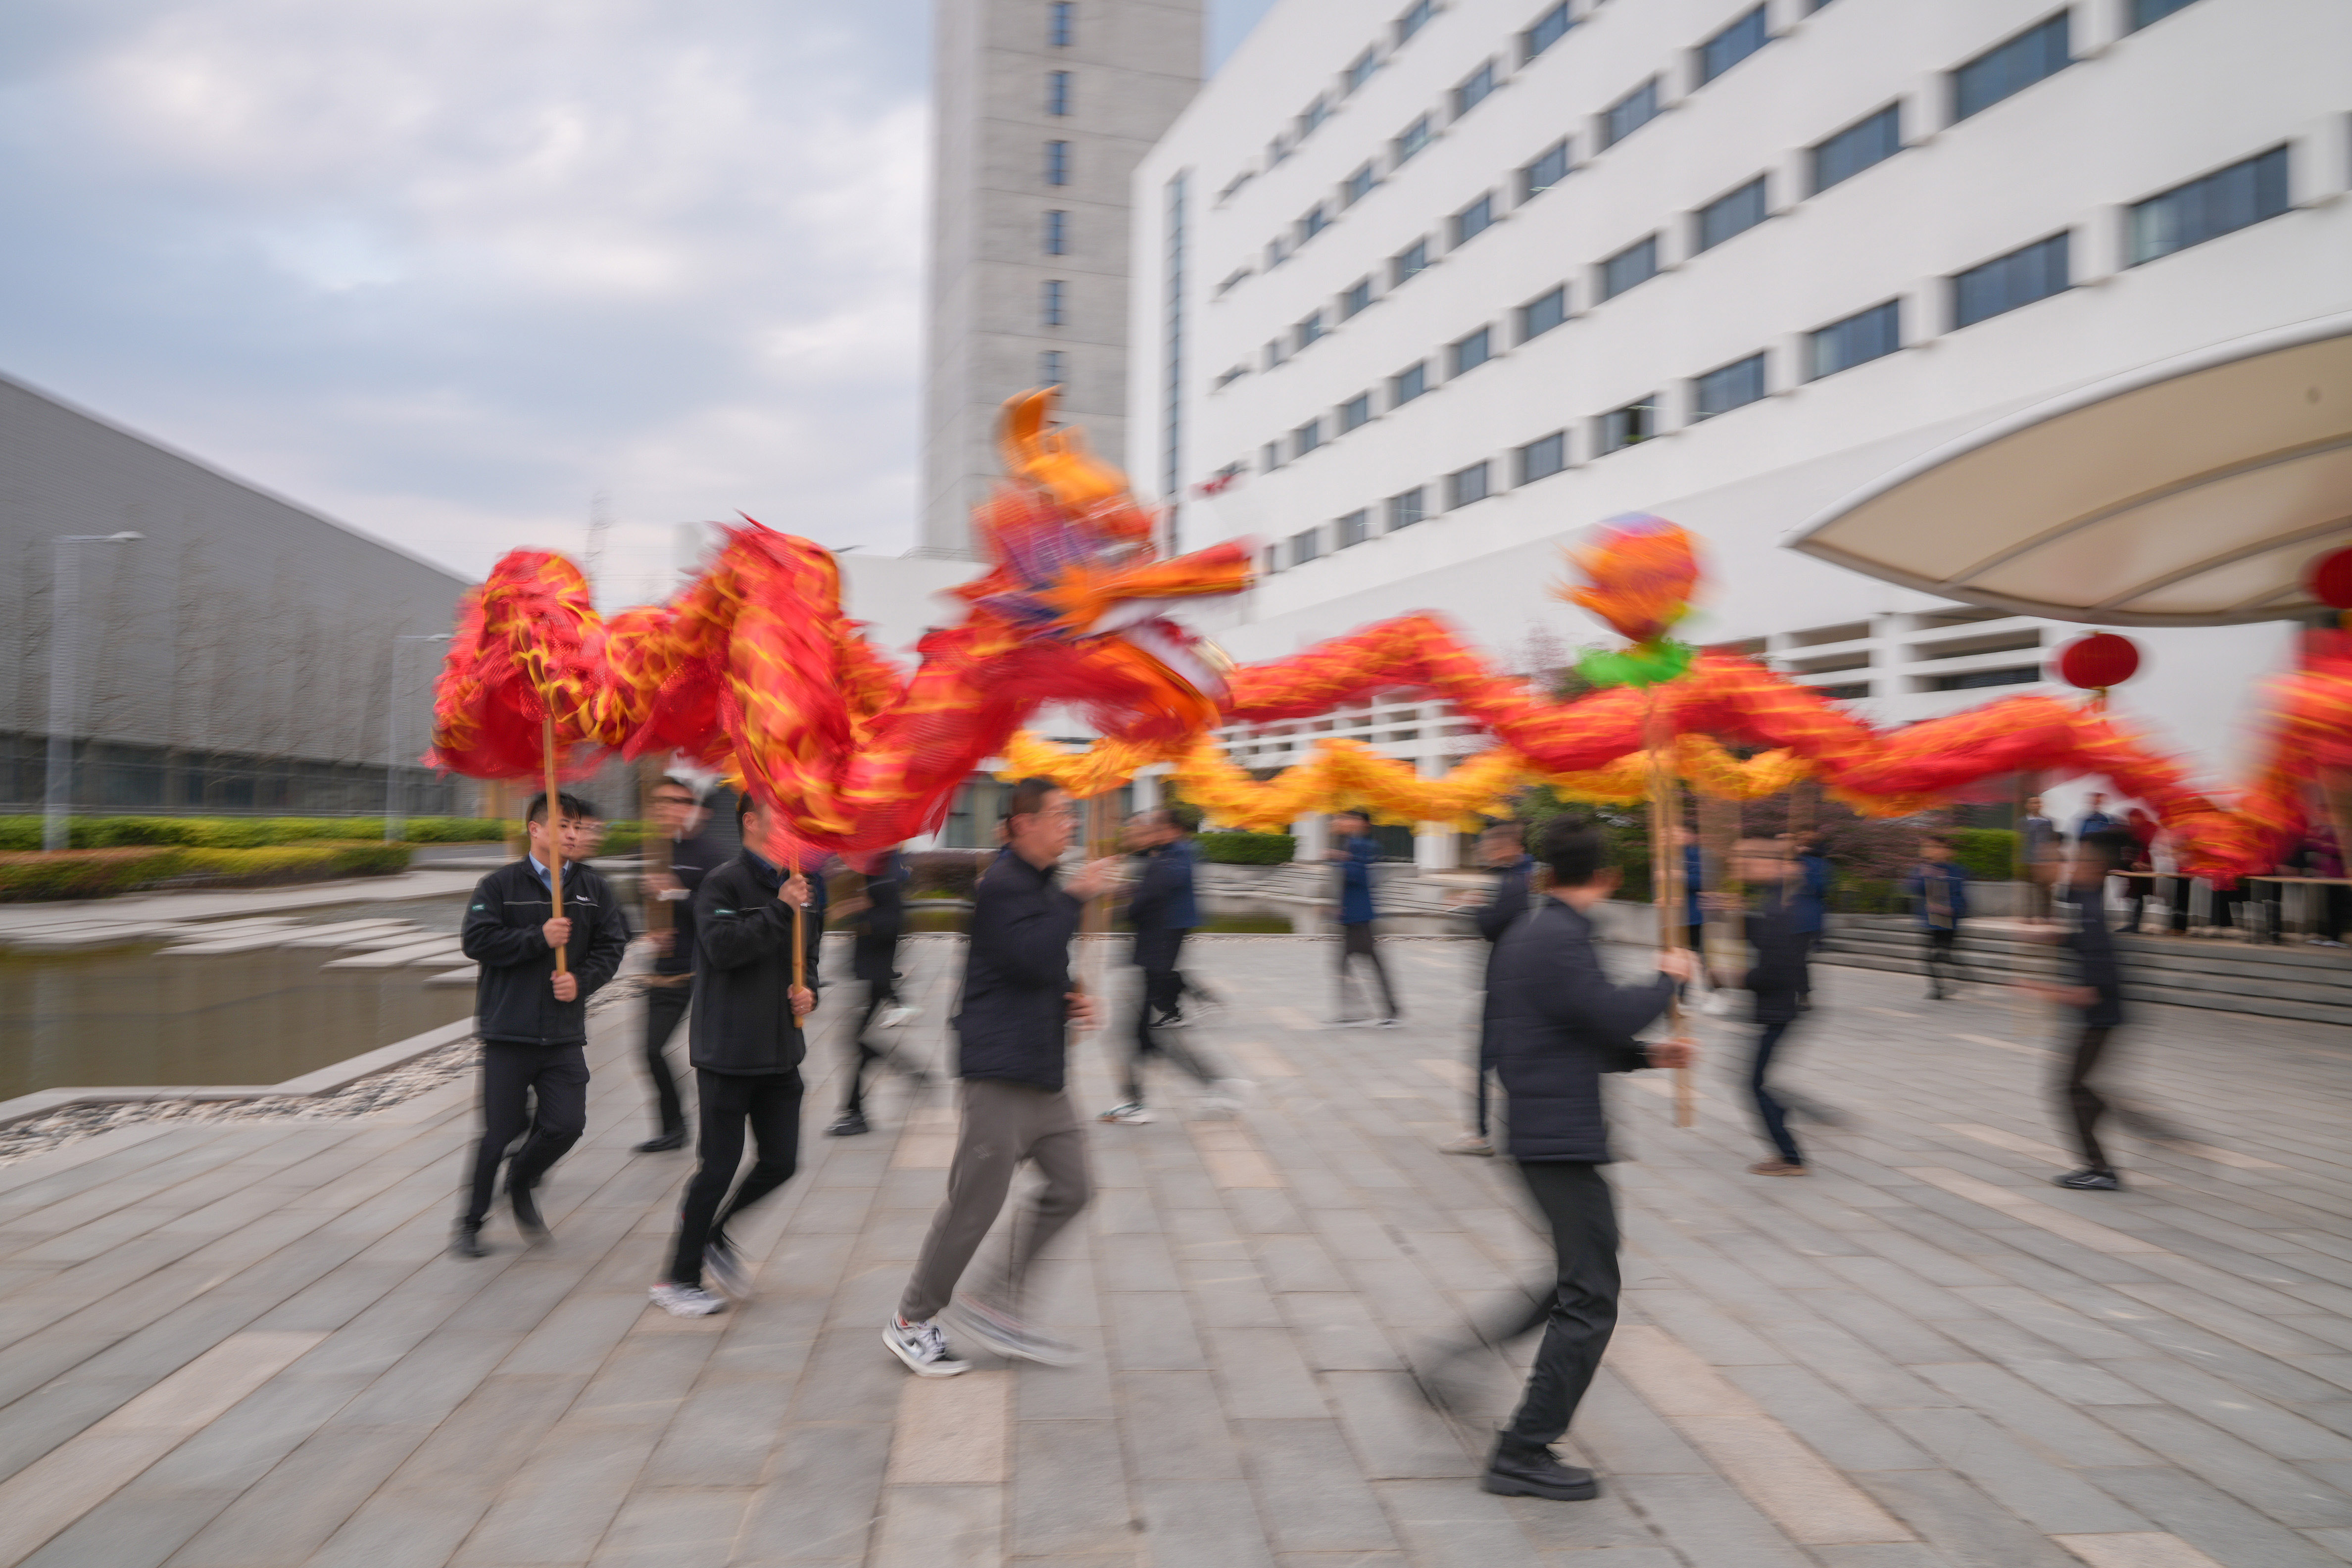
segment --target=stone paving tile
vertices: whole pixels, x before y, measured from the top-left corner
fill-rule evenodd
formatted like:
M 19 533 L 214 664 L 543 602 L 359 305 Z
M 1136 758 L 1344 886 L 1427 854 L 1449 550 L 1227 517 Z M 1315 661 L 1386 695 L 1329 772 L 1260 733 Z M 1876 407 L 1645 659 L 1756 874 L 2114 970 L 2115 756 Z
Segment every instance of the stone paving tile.
M 440 1257 L 472 1113 L 462 1083 L 351 1127 L 150 1126 L 110 1133 L 0 1172 L 0 1480 L 79 1442 L 113 1480 L 50 1500 L 65 1523 L 30 1560 L 45 1563 L 692 1564 L 1052 1563 L 1065 1568 L 1532 1563 L 1549 1568 L 2024 1568 L 2352 1562 L 2352 1164 L 2343 1135 L 2352 1058 L 2326 1027 L 2141 1008 L 2118 1071 L 2197 1133 L 2196 1145 L 2120 1144 L 2137 1180 L 2122 1194 L 2065 1194 L 2044 1184 L 2063 1153 L 2033 1023 L 1989 993 L 1928 1014 L 1903 977 L 1831 970 L 1790 1054 L 1791 1081 L 1849 1113 L 1841 1127 L 1798 1122 L 1821 1173 L 1808 1183 L 1750 1183 L 1741 1171 L 1759 1152 L 1738 1079 L 1746 1026 L 1703 1018 L 1698 1126 L 1675 1131 L 1663 1081 L 1612 1083 L 1629 1326 L 1564 1451 L 1604 1472 L 1603 1498 L 1580 1506 L 1486 1497 L 1473 1485 L 1488 1431 L 1513 1405 L 1530 1344 L 1447 1362 L 1472 1407 L 1440 1417 L 1414 1380 L 1539 1279 L 1545 1251 L 1508 1165 L 1436 1153 L 1463 1114 L 1466 944 L 1391 943 L 1409 1025 L 1392 1033 L 1312 1028 L 1307 1010 L 1244 998 L 1323 994 L 1327 943 L 1207 938 L 1192 962 L 1232 1003 L 1193 1039 L 1259 1082 L 1258 1103 L 1237 1123 L 1188 1121 L 1188 1089 L 1153 1079 L 1160 1122 L 1090 1131 L 1099 1199 L 1055 1247 L 1032 1305 L 1090 1352 L 1078 1368 L 1010 1368 L 994 1468 L 909 1465 L 908 1380 L 875 1342 L 940 1195 L 953 1114 L 946 1091 L 886 1081 L 868 1140 L 808 1139 L 802 1173 L 741 1231 L 762 1296 L 714 1320 L 668 1321 L 644 1305 L 690 1160 L 630 1154 L 645 1117 L 629 1011 L 605 1015 L 593 1043 L 589 1134 L 547 1187 L 556 1242 L 466 1266 Z M 114 1415 L 234 1335 L 280 1333 L 316 1343 L 204 1423 L 106 1436 Z M 955 943 L 910 942 L 904 991 L 927 1011 L 902 1049 L 937 1064 L 957 973 Z M 843 1055 L 836 1013 L 816 1033 L 809 1105 L 830 1107 Z M 1082 1107 L 1114 1098 L 1101 1047 L 1073 1054 Z

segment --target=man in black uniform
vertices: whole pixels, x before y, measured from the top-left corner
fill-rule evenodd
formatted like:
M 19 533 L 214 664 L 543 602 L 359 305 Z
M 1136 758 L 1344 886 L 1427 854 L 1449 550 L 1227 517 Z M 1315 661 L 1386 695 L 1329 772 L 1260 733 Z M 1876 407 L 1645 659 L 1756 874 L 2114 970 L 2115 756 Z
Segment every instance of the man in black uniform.
M 649 890 L 670 912 L 669 930 L 652 931 L 647 938 L 656 952 L 652 973 L 646 980 L 643 1053 L 646 1070 L 656 1093 L 658 1124 L 656 1136 L 635 1147 L 638 1153 L 679 1150 L 687 1140 L 681 1099 L 667 1057 L 667 1046 L 691 1002 L 696 947 L 692 901 L 704 876 L 728 857 L 700 831 L 704 816 L 697 790 L 685 780 L 665 776 L 650 795 L 651 816 L 656 831 L 670 841 L 668 871 L 649 877 Z
M 812 903 L 809 879 L 796 871 L 788 876 L 753 847 L 772 843 L 771 812 L 747 793 L 737 807 L 744 848 L 730 861 L 705 876 L 696 900 L 698 972 L 688 1042 L 698 1100 L 698 1168 L 682 1199 L 677 1235 L 667 1275 L 650 1289 L 651 1299 L 675 1316 L 699 1316 L 723 1310 L 725 1300 L 701 1285 L 707 1268 L 727 1298 L 748 1300 L 750 1279 L 726 1233 L 728 1222 L 782 1185 L 796 1170 L 805 1048 L 801 1019 L 816 1005 L 813 988 L 793 984 L 794 907 Z M 756 1144 L 757 1160 L 738 1184 L 747 1121 Z M 799 923 L 811 947 L 822 939 L 819 921 L 806 911 Z
M 593 807 L 567 792 L 557 802 L 558 820 L 551 829 L 546 795 L 534 797 L 527 815 L 528 856 L 482 878 L 471 898 L 461 937 L 462 952 L 478 964 L 477 1015 L 482 1046 L 482 1134 L 475 1152 L 467 1198 L 451 1250 L 476 1258 L 488 1251 L 480 1239 L 506 1150 L 528 1126 L 530 1133 L 512 1160 L 506 1188 L 518 1226 L 530 1241 L 547 1235 L 532 1194 L 537 1183 L 584 1131 L 588 1070 L 584 1058 L 586 999 L 615 974 L 629 940 L 625 916 L 603 877 L 570 858 L 574 847 L 585 849 Z M 552 845 L 564 847 L 563 916 L 554 916 L 550 868 Z M 556 973 L 557 950 L 567 956 L 568 973 Z
M 1688 1067 L 1696 1054 L 1686 1042 L 1642 1043 L 1633 1036 L 1664 1012 L 1677 984 L 1694 969 L 1690 952 L 1674 948 L 1657 953 L 1658 974 L 1641 985 L 1616 987 L 1605 976 L 1595 950 L 1590 910 L 1615 889 L 1617 879 L 1601 830 L 1564 815 L 1546 825 L 1541 858 L 1552 871 L 1549 894 L 1502 937 L 1490 974 L 1490 1009 L 1497 1065 L 1511 1107 L 1507 1149 L 1550 1229 L 1556 1254 L 1555 1284 L 1518 1331 L 1543 1326 L 1544 1334 L 1521 1404 L 1498 1442 L 1481 1486 L 1486 1492 L 1571 1500 L 1595 1497 L 1599 1486 L 1591 1472 L 1560 1465 L 1549 1447 L 1565 1434 L 1613 1332 L 1619 1295 L 1618 1230 L 1611 1190 L 1600 1168 L 1611 1160 L 1599 1075 L 1653 1067 Z
M 1479 932 L 1487 944 L 1483 965 L 1490 979 L 1495 952 L 1507 930 L 1529 909 L 1534 862 L 1525 850 L 1524 828 L 1517 822 L 1491 825 L 1481 836 L 1479 849 L 1482 863 L 1496 874 L 1486 900 L 1473 910 Z M 1470 1133 L 1442 1146 L 1444 1152 L 1489 1157 L 1494 1153 L 1489 1127 L 1489 1076 L 1495 1069 L 1489 1010 L 1483 1004 L 1479 1037 L 1474 1065 L 1475 1075 L 1473 1098 L 1474 1129 Z

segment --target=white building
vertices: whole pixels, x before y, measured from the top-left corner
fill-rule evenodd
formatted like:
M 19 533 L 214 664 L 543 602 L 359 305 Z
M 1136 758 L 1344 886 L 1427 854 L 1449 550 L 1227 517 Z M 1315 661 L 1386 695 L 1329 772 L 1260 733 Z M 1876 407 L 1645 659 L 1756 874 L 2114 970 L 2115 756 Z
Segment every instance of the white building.
M 1905 461 L 2038 400 L 2171 356 L 2352 307 L 2352 8 L 2331 0 L 1465 0 L 1378 12 L 1357 0 L 1281 0 L 1136 171 L 1129 421 L 1137 488 L 1175 502 L 1184 547 L 1248 533 L 1264 540 L 1269 575 L 1216 635 L 1243 661 L 1276 657 L 1385 616 L 1433 607 L 1462 622 L 1506 668 L 1522 668 L 1531 628 L 1570 645 L 1611 637 L 1549 593 L 1564 540 L 1612 513 L 1654 511 L 1706 538 L 1712 584 L 1689 637 L 1752 647 L 1883 725 L 1927 718 L 2037 685 L 2045 650 L 2084 628 L 1969 608 L 1862 577 L 1780 548 L 1787 531 Z M 2139 633 L 2145 673 L 2116 699 L 2222 784 L 2235 774 L 2250 684 L 2288 652 L 2290 622 Z M 1231 738 L 1244 765 L 1276 767 L 1335 728 L 1437 772 L 1478 741 L 1429 703 L 1401 703 Z M 1422 858 L 1443 864 L 1453 840 L 1430 832 Z

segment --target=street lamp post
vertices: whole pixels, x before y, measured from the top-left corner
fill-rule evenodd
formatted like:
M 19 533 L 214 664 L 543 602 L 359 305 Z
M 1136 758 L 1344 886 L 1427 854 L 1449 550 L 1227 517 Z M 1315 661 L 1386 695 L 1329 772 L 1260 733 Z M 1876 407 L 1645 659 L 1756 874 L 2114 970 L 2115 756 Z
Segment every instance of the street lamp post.
M 60 851 L 69 847 L 69 800 L 71 784 L 75 638 L 77 634 L 78 556 L 73 547 L 85 542 L 131 542 L 144 538 L 140 532 L 126 531 L 109 535 L 56 536 L 51 617 L 51 680 L 43 848 Z
M 387 715 L 387 776 L 383 834 L 383 841 L 388 844 L 399 842 L 404 830 L 404 815 L 399 807 L 398 771 L 400 755 L 399 727 L 400 698 L 399 678 L 401 645 L 415 642 L 446 642 L 450 634 L 395 635 L 393 650 Z

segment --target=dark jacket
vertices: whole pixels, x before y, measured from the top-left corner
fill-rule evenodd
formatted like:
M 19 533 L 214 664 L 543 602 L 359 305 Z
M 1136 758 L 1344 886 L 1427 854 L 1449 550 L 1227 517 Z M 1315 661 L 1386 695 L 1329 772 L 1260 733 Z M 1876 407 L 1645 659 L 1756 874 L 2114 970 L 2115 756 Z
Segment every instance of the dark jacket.
M 729 853 L 705 835 L 675 839 L 670 849 L 670 871 L 685 896 L 667 901 L 671 913 L 673 939 L 668 952 L 657 955 L 653 967 L 657 974 L 680 974 L 693 972 L 696 951 L 694 899 L 705 876 L 727 860 Z
M 1068 963 L 1069 944 L 1078 926 L 1082 905 L 1056 884 L 1056 867 L 1037 868 L 1008 852 L 988 866 L 976 885 L 962 993 L 954 1024 L 960 1041 L 961 1077 L 1025 1083 L 1057 1091 L 1065 1085 L 1066 994 L 1071 989 Z
M 1178 923 L 1178 914 L 1190 911 L 1192 868 L 1178 842 L 1151 848 L 1138 856 L 1138 877 L 1128 897 L 1128 918 L 1134 930 L 1133 962 L 1146 971 L 1172 970 L 1187 925 Z
M 1693 842 L 1683 846 L 1682 879 L 1685 903 L 1685 924 L 1695 929 L 1706 924 L 1702 896 L 1706 889 L 1705 860 L 1699 844 Z
M 1904 885 L 1904 890 L 1916 900 L 1915 910 L 1917 922 L 1924 929 L 1954 929 L 1968 916 L 1968 875 L 1958 865 L 1948 862 L 1921 862 Z M 1934 906 L 1940 900 L 1945 907 L 1940 912 Z
M 805 1054 L 803 1032 L 792 1010 L 793 910 L 778 895 L 782 879 L 777 868 L 747 849 L 704 877 L 696 900 L 697 973 L 689 1026 L 689 1060 L 696 1068 L 735 1077 L 795 1071 Z M 813 910 L 803 921 L 811 949 L 821 938 L 822 921 Z M 807 966 L 807 984 L 814 991 L 818 980 L 813 956 Z
M 1556 898 L 1546 897 L 1528 917 L 1514 924 L 1498 944 L 1489 975 L 1488 1036 L 1509 1100 L 1508 1156 L 1524 1162 L 1610 1162 L 1599 1075 L 1648 1066 L 1645 1049 L 1633 1036 L 1665 1010 L 1675 984 L 1662 973 L 1644 984 L 1619 987 L 1603 974 L 1587 918 Z
M 462 952 L 478 964 L 477 1015 L 479 1036 L 487 1042 L 552 1045 L 584 1044 L 586 1003 L 616 972 L 630 940 L 626 918 L 608 883 L 584 865 L 567 863 L 563 869 L 564 912 L 572 921 L 565 956 L 579 984 L 573 1002 L 558 1002 L 551 987 L 555 954 L 540 930 L 553 913 L 551 891 L 526 858 L 484 876 L 474 890 L 461 932 Z
M 1376 919 L 1370 868 L 1381 858 L 1378 843 L 1370 834 L 1345 838 L 1340 846 L 1347 858 L 1338 863 L 1339 888 L 1339 921 L 1343 925 L 1368 924 Z
M 1481 937 L 1489 944 L 1486 958 L 1490 975 L 1496 949 L 1506 931 L 1529 907 L 1533 860 L 1523 856 L 1517 863 L 1500 869 L 1496 875 L 1487 901 L 1475 909 L 1474 915 Z
M 868 983 L 893 978 L 897 946 L 904 931 L 904 891 L 909 876 L 906 862 L 898 850 L 884 850 L 865 879 L 865 895 L 868 907 L 853 919 L 852 976 Z
M 2078 927 L 2060 939 L 2060 945 L 2072 955 L 2075 971 L 2074 984 L 2091 988 L 2096 994 L 2092 1003 L 2079 1009 L 2082 1023 L 2087 1026 L 2112 1027 L 2124 1023 L 2120 971 L 2114 934 L 2109 926 L 2103 887 L 2063 889 L 2063 895 L 2075 904 L 2079 916 Z
M 1835 879 L 1834 865 L 1826 856 L 1804 854 L 1797 858 L 1798 879 L 1790 898 L 1791 912 L 1797 931 L 1805 934 L 1818 934 L 1824 929 L 1827 900 Z
M 1193 844 L 1189 837 L 1180 837 L 1163 847 L 1162 854 L 1179 868 L 1179 878 L 1171 895 L 1166 913 L 1166 923 L 1171 930 L 1187 932 L 1200 924 L 1196 897 L 1196 857 Z
M 1746 914 L 1746 934 L 1752 958 L 1742 985 L 1752 994 L 1755 1020 L 1759 1023 L 1789 1022 L 1800 1015 L 1799 999 L 1807 991 L 1805 932 L 1800 929 L 1801 906 L 1797 899 L 1768 893 L 1759 906 Z

